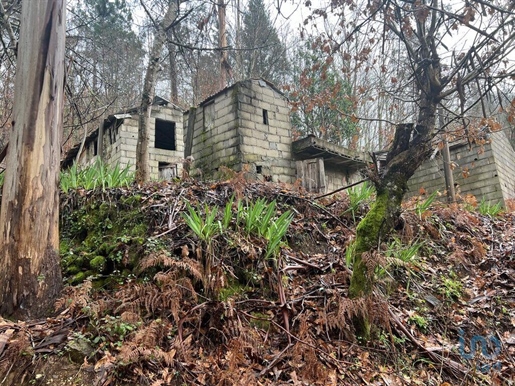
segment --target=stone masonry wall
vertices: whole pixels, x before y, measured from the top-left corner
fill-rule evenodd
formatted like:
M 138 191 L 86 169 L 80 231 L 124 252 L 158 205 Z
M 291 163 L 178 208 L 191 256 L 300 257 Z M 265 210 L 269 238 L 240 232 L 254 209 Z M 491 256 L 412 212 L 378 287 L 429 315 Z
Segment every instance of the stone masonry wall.
M 238 115 L 239 119 L 238 132 L 242 157 L 241 162 L 250 166 L 251 172 L 256 173 L 257 178 L 269 175 L 274 182 L 281 182 L 294 183 L 296 171 L 291 151 L 291 145 L 292 141 L 289 117 L 289 109 L 286 98 L 262 81 L 253 80 L 243 82 L 238 85 Z

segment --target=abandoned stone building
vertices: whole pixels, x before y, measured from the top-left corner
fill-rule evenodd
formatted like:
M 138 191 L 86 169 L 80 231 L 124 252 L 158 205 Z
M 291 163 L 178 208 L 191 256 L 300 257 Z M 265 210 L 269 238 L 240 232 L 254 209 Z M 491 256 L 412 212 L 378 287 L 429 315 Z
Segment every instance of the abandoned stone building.
M 222 178 L 225 168 L 236 171 L 244 170 L 249 178 L 289 183 L 299 181 L 309 191 L 320 193 L 330 192 L 362 179 L 359 172 L 370 160 L 366 154 L 350 150 L 312 136 L 293 141 L 290 122 L 288 101 L 282 92 L 272 84 L 262 79 L 252 79 L 238 82 L 209 97 L 197 106 L 185 112 L 162 98 L 156 97 L 152 110 L 150 134 L 150 161 L 151 179 L 168 179 L 180 176 L 184 159 L 190 155 L 193 160 L 190 170 L 191 175 L 200 178 Z M 490 133 L 490 139 L 485 144 L 470 146 L 466 143 L 451 144 L 451 160 L 454 166 L 454 181 L 461 195 L 472 194 L 479 200 L 484 199 L 492 203 L 500 202 L 504 204 L 515 197 L 515 154 L 504 132 Z M 104 120 L 104 125 L 89 135 L 82 144 L 78 144 L 68 152 L 63 162 L 63 167 L 70 166 L 75 159 L 82 165 L 92 164 L 99 156 L 108 164 L 135 167 L 138 121 L 137 108 L 109 116 Z M 423 164 L 410 180 L 408 196 L 418 195 L 422 187 L 428 195 L 436 190 L 445 191 L 442 157 L 438 152 L 435 157 Z
M 131 170 L 135 170 L 137 137 L 138 137 L 138 108 L 116 114 L 110 115 L 105 119 L 103 126 L 98 128 L 88 135 L 83 142 L 76 145 L 68 151 L 62 163 L 63 168 L 69 167 L 75 160 L 80 165 L 91 165 L 100 157 L 107 165 L 114 165 L 118 164 L 123 168 L 129 166 Z M 168 179 L 180 176 L 184 156 L 183 127 L 183 110 L 160 97 L 156 97 L 153 103 L 149 130 L 150 134 L 149 163 L 151 178 L 156 179 Z
M 515 197 L 515 153 L 504 131 L 488 133 L 485 143 L 469 145 L 467 141 L 460 141 L 450 144 L 450 152 L 452 165 L 454 185 L 461 196 L 469 194 L 475 196 L 478 201 L 484 200 L 491 204 L 500 203 L 504 206 L 511 207 L 510 203 Z M 427 196 L 437 190 L 444 194 L 446 187 L 442 155 L 438 153 L 419 168 L 409 182 L 409 188 L 408 197 L 418 195 L 422 189 Z
M 251 79 L 233 84 L 206 99 L 196 107 L 185 112 L 162 98 L 156 97 L 153 105 L 150 132 L 150 161 L 151 179 L 168 179 L 180 176 L 184 159 L 191 155 L 193 161 L 190 167 L 191 175 L 201 178 L 217 178 L 225 167 L 235 171 L 245 170 L 250 178 L 290 183 L 300 180 L 305 188 L 310 191 L 324 193 L 355 181 L 358 175 L 357 171 L 366 164 L 364 154 L 353 152 L 312 136 L 294 142 L 292 138 L 288 102 L 284 94 L 272 84 L 262 79 Z M 62 166 L 68 168 L 75 160 L 81 165 L 93 164 L 100 156 L 108 165 L 118 164 L 122 167 L 129 165 L 134 171 L 138 130 L 137 108 L 109 116 L 104 120 L 104 125 L 88 135 L 83 144 L 78 144 L 67 153 Z
M 223 166 L 239 172 L 245 167 L 250 175 L 257 179 L 291 183 L 301 178 L 303 186 L 313 192 L 326 192 L 340 187 L 356 179 L 358 169 L 366 164 L 364 154 L 353 152 L 312 136 L 293 142 L 292 137 L 288 102 L 284 94 L 272 84 L 262 79 L 253 79 L 239 82 L 226 88 L 206 99 L 196 108 L 192 108 L 186 115 L 187 126 L 185 140 L 185 155 L 194 157 L 193 167 L 205 177 L 215 177 Z

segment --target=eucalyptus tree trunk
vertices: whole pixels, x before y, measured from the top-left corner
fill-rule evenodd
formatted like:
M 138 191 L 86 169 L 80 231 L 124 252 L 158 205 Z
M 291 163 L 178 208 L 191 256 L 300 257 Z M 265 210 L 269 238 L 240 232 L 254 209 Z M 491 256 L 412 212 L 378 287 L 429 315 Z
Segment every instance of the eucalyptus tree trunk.
M 228 51 L 226 50 L 227 44 L 226 19 L 226 5 L 225 0 L 218 0 L 218 19 L 219 29 L 218 44 L 220 51 L 220 57 L 219 61 L 220 65 L 219 72 L 220 70 L 220 89 L 226 88 L 227 84 L 227 76 L 230 72 L 230 68 L 228 60 Z
M 60 165 L 60 140 L 62 127 L 65 31 L 65 0 L 24 1 L 22 7 L 20 39 L 18 48 L 13 119 L 13 125 L 8 148 L 0 214 L 0 311 L 1 315 L 22 318 L 42 316 L 50 310 L 61 288 L 58 223 L 59 219 L 59 192 L 58 185 Z
M 136 182 L 141 183 L 148 182 L 150 178 L 149 157 L 150 134 L 149 130 L 152 104 L 154 98 L 156 78 L 159 68 L 164 45 L 167 38 L 167 32 L 171 27 L 173 21 L 177 13 L 177 8 L 176 1 L 170 0 L 167 11 L 161 22 L 154 27 L 156 27 L 153 44 L 149 56 L 149 61 L 146 70 L 143 87 L 141 103 L 139 109 L 138 141 L 136 151 Z

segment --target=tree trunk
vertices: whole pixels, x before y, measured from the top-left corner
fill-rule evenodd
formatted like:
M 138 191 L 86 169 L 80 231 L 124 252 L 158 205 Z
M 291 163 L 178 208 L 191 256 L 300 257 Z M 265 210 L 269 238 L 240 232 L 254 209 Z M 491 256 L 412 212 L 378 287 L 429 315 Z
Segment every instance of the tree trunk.
M 168 39 L 167 46 L 168 44 L 169 62 L 170 89 L 170 98 L 171 102 L 177 105 L 179 104 L 178 95 L 178 76 L 176 54 L 176 47 L 173 42 L 171 30 L 169 30 L 167 36 L 168 34 Z
M 386 161 L 386 170 L 380 178 L 376 175 L 371 177 L 376 189 L 376 200 L 368 213 L 358 225 L 353 248 L 353 272 L 349 289 L 349 298 L 354 299 L 371 295 L 374 285 L 375 268 L 377 265 L 371 252 L 379 246 L 380 242 L 384 240 L 395 226 L 401 211 L 401 203 L 408 186 L 408 181 L 417 169 L 431 154 L 431 138 L 428 134 L 425 139 L 418 138 L 416 134 L 424 129 L 418 124 L 415 129 L 412 124 L 401 124 L 397 126 L 394 140 Z M 370 330 L 371 324 L 366 310 L 354 318 L 354 325 L 357 335 L 367 340 L 370 336 Z M 434 128 L 436 103 L 434 103 L 433 118 L 425 116 L 424 125 Z
M 226 88 L 227 84 L 227 76 L 230 72 L 230 68 L 228 60 L 228 53 L 226 49 L 227 45 L 226 18 L 226 5 L 225 0 L 218 0 L 218 19 L 219 29 L 218 44 L 220 51 L 220 69 L 219 67 L 220 74 L 220 89 Z
M 50 310 L 61 288 L 58 223 L 59 217 L 59 192 L 58 185 L 60 161 L 60 141 L 62 126 L 65 36 L 65 0 L 39 0 L 23 2 L 19 48 L 16 74 L 13 125 L 7 157 L 7 164 L 0 215 L 0 249 L 1 253 L 0 274 L 0 311 L 1 315 L 22 318 L 42 316 Z
M 141 183 L 148 182 L 150 178 L 149 157 L 149 141 L 150 133 L 149 131 L 152 103 L 154 96 L 156 79 L 162 52 L 164 44 L 166 40 L 167 32 L 177 12 L 175 0 L 170 0 L 167 11 L 162 21 L 156 27 L 153 45 L 149 57 L 149 61 L 144 80 L 141 103 L 139 109 L 138 139 L 136 151 L 136 182 Z

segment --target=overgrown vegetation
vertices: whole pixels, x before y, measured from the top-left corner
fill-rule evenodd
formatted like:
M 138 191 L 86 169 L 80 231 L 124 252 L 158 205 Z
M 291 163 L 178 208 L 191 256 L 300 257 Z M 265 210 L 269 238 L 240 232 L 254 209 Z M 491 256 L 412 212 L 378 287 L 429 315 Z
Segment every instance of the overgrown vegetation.
M 483 215 L 494 217 L 498 216 L 503 210 L 502 204 L 498 201 L 495 205 L 489 202 L 483 197 L 478 206 L 477 209 L 478 212 Z
M 424 209 L 432 215 L 420 215 L 415 209 L 404 212 L 401 227 L 370 256 L 368 261 L 381 262 L 373 298 L 359 303 L 348 299 L 349 278 L 344 249 L 355 232 L 348 202 L 337 197 L 316 202 L 304 193 L 286 191 L 277 186 L 244 183 L 236 176 L 233 181 L 215 184 L 163 183 L 153 186 L 86 191 L 74 190 L 62 196 L 62 253 L 64 269 L 69 283 L 58 305 L 65 320 L 48 318 L 35 328 L 16 329 L 0 360 L 0 376 L 8 372 L 13 360 L 21 369 L 50 341 L 58 342 L 63 323 L 74 323 L 66 338 L 54 349 L 85 378 L 79 366 L 95 368 L 88 383 L 124 384 L 149 383 L 173 384 L 225 384 L 274 385 L 297 381 L 315 385 L 385 383 L 441 385 L 459 383 L 488 386 L 490 379 L 508 380 L 514 368 L 506 350 L 497 356 L 503 370 L 484 374 L 467 372 L 481 364 L 462 358 L 457 349 L 459 327 L 469 336 L 508 332 L 513 314 L 513 296 L 505 279 L 487 267 L 497 265 L 500 272 L 511 272 L 509 243 L 490 237 L 497 233 L 510 240 L 515 236 L 511 217 L 497 220 L 440 204 Z M 365 348 L 353 341 L 352 316 L 364 310 L 377 318 L 371 341 Z M 481 295 L 488 288 L 497 301 L 493 302 Z M 46 379 L 56 372 L 34 371 Z M 465 296 L 477 296 L 470 304 L 464 303 Z M 0 337 L 9 328 L 0 323 Z M 480 248 L 488 236 L 489 249 Z M 471 265 L 476 259 L 489 264 Z M 280 242 L 271 244 L 271 234 Z M 11 369 L 7 379 L 16 372 Z
M 105 165 L 98 157 L 94 164 L 86 167 L 80 167 L 75 163 L 67 170 L 61 172 L 60 181 L 61 190 L 66 194 L 72 189 L 82 188 L 88 190 L 93 190 L 99 188 L 103 190 L 108 188 L 125 187 L 129 186 L 134 180 L 134 174 L 131 170 L 131 165 L 121 168 L 118 163 L 114 166 Z

